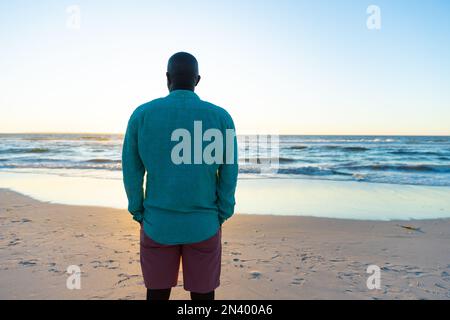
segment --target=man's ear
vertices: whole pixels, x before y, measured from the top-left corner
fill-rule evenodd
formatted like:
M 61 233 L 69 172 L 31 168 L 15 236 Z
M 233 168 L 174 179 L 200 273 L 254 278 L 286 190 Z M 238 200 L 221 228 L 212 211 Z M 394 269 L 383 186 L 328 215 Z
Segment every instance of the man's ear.
M 167 85 L 169 88 L 171 83 L 170 74 L 168 72 L 166 72 L 167 84 Z
M 197 86 L 201 79 L 201 77 L 202 76 L 198 75 L 195 86 Z

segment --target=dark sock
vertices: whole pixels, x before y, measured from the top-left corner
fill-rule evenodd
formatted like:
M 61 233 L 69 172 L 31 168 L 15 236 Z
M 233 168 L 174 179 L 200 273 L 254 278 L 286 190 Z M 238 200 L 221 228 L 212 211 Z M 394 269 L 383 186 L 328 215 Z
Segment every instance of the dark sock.
M 167 289 L 158 289 L 154 290 L 150 289 L 147 289 L 147 300 L 158 300 L 160 301 L 165 300 L 169 300 L 170 295 L 171 291 L 171 288 Z
M 192 292 L 190 293 L 192 301 L 193 300 L 214 300 L 215 296 L 215 291 L 212 291 L 208 293 L 198 293 Z

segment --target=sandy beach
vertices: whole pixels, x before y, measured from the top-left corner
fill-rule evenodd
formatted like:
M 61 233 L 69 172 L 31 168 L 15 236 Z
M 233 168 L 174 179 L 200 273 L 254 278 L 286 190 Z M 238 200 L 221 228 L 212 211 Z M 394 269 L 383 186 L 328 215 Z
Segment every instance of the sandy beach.
M 299 310 L 297 300 L 450 300 L 450 30 L 450 1 L 441 1 L 295 1 L 201 1 L 117 1 L 107 6 L 103 1 L 0 1 L 0 71 L 0 300 L 148 300 L 141 267 L 140 238 L 145 239 L 143 229 L 158 242 L 197 244 L 183 249 L 187 287 L 194 291 L 193 300 L 227 300 L 239 310 L 229 310 L 228 315 L 276 315 L 275 309 L 253 308 L 267 300 L 294 300 L 292 314 Z M 183 269 L 176 280 L 179 251 L 154 252 L 150 239 L 143 259 L 147 285 L 162 291 L 148 293 L 149 300 L 167 300 L 167 287 L 174 284 L 170 299 L 190 300 L 191 294 L 184 290 Z M 216 236 L 219 223 L 231 216 L 221 227 L 221 248 Z M 198 317 L 199 312 L 183 310 L 177 315 Z M 243 306 L 233 300 L 256 300 L 255 305 Z M 221 267 L 220 287 L 215 290 L 219 262 Z
M 217 299 L 450 299 L 450 219 L 378 222 L 304 217 L 236 214 L 223 228 L 222 286 L 217 290 Z M 0 189 L 0 262 L 0 299 L 145 299 L 145 294 L 139 261 L 139 227 L 125 210 L 98 207 L 52 204 L 38 201 L 7 189 Z M 79 265 L 82 271 L 80 291 L 66 289 L 67 269 L 68 265 Z M 374 264 L 381 268 L 381 290 L 369 290 L 366 285 L 368 266 Z M 182 288 L 182 274 L 178 287 L 173 290 L 172 299 L 185 299 L 189 296 Z M 405 229 L 402 225 L 421 228 L 417 231 Z

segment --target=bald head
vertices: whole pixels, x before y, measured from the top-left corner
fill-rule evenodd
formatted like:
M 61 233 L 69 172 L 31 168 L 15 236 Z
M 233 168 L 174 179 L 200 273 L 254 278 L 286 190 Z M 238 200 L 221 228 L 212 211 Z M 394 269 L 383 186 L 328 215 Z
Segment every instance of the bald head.
M 167 83 L 169 91 L 178 90 L 189 90 L 193 91 L 200 80 L 199 72 L 198 63 L 195 57 L 188 53 L 184 52 L 180 52 L 173 55 L 169 60 L 167 68 Z

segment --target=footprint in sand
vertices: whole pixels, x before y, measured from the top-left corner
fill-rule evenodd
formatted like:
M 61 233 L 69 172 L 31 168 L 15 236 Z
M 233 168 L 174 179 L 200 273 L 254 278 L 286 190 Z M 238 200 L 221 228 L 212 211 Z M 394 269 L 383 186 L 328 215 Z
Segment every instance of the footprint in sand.
M 331 259 L 328 261 L 333 262 L 342 262 L 347 261 L 343 258 L 333 258 L 335 259 Z
M 302 285 L 304 283 L 305 279 L 301 278 L 294 278 L 291 282 L 291 284 L 296 285 Z
M 37 265 L 37 261 L 36 259 L 33 259 L 29 260 L 23 260 L 18 263 L 19 265 L 27 267 L 29 266 L 33 266 Z
M 443 280 L 447 282 L 450 282 L 450 274 L 448 272 L 444 271 L 441 274 L 442 281 Z
M 115 284 L 118 285 L 133 278 L 136 278 L 141 276 L 136 274 L 130 275 L 122 273 L 117 276 L 120 278 L 122 278 Z
M 255 280 L 257 280 L 261 278 L 262 277 L 262 273 L 260 271 L 254 270 L 249 272 L 250 276 L 250 279 Z
M 19 244 L 21 239 L 17 238 L 16 238 L 12 240 L 8 243 L 8 247 L 17 245 L 18 244 Z
M 32 220 L 25 218 L 24 218 L 20 220 L 13 220 L 10 222 L 15 223 L 21 223 L 21 224 L 25 223 L 32 222 Z
M 435 283 L 435 286 L 441 289 L 447 290 L 446 286 L 439 283 Z
M 56 263 L 49 263 L 48 265 L 49 267 L 48 272 L 57 273 L 62 273 L 61 271 L 56 268 Z
M 101 261 L 96 260 L 94 261 L 89 262 L 92 264 L 94 269 L 101 268 L 114 269 L 118 269 L 118 262 L 114 260 Z

